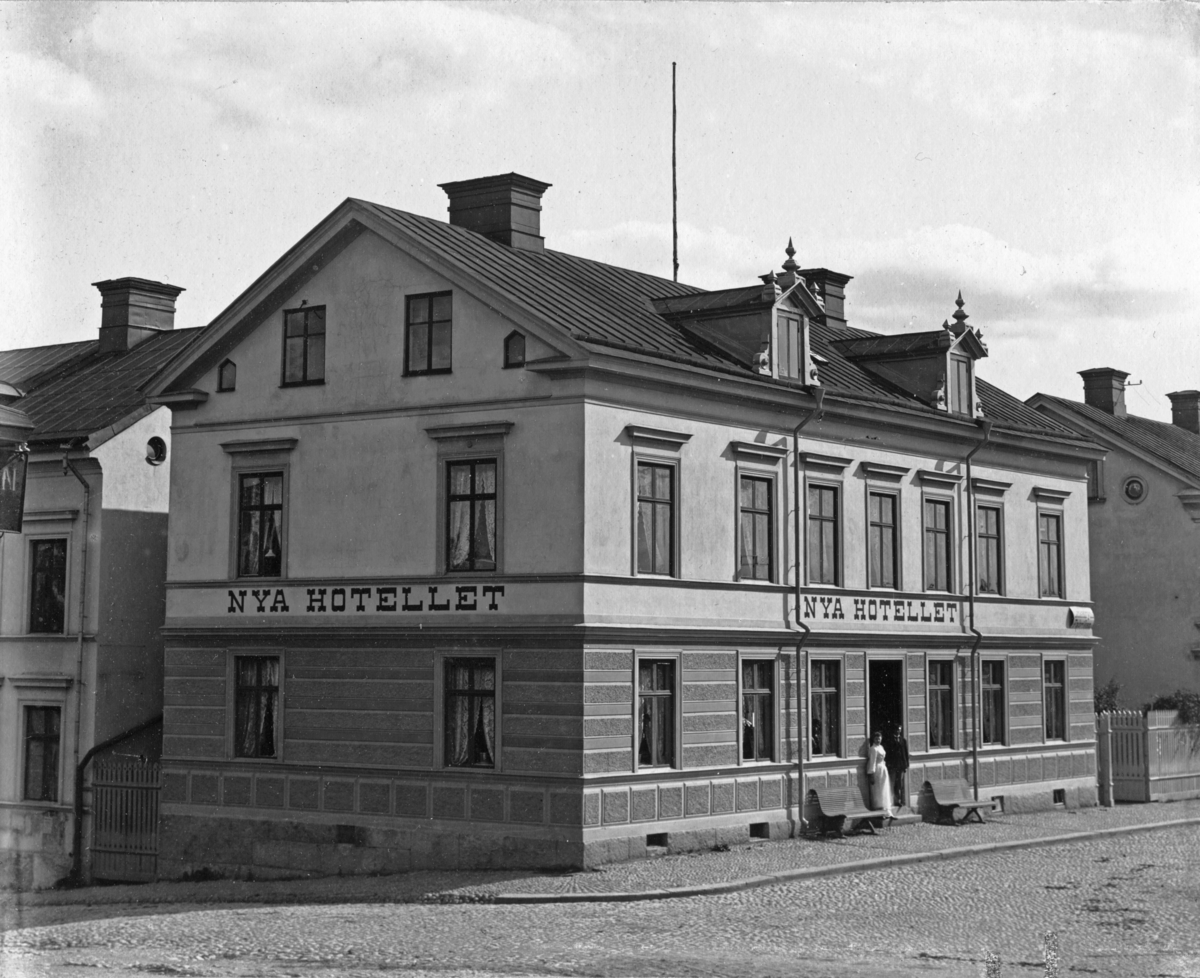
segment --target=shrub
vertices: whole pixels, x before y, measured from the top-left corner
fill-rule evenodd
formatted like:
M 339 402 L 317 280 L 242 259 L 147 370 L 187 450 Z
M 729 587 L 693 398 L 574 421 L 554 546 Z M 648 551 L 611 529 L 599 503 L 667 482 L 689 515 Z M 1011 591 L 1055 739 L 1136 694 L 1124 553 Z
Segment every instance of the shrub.
M 1183 689 L 1177 689 L 1172 693 L 1159 695 L 1143 707 L 1143 713 L 1153 710 L 1178 710 L 1178 722 L 1183 725 L 1200 725 L 1200 693 Z
M 1094 707 L 1096 713 L 1111 712 L 1119 709 L 1119 693 L 1122 687 L 1114 677 L 1103 686 L 1094 690 Z

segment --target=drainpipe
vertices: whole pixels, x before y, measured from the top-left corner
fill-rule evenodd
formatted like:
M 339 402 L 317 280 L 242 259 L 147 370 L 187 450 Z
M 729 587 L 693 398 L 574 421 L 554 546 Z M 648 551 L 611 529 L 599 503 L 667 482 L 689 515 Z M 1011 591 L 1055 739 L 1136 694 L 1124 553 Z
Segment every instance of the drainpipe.
M 798 807 L 801 832 L 805 824 L 804 813 L 806 798 L 804 778 L 804 734 L 801 689 L 807 672 L 803 649 L 812 629 L 803 621 L 801 608 L 802 592 L 802 505 L 800 471 L 799 432 L 812 421 L 820 421 L 823 415 L 824 388 L 817 387 L 812 390 L 815 400 L 814 408 L 793 430 L 794 476 L 794 498 L 795 610 L 796 626 L 803 630 L 797 641 L 796 649 L 797 731 L 798 735 L 797 752 L 797 780 L 799 792 Z
M 79 617 L 76 670 L 76 710 L 74 724 L 74 757 L 79 761 L 81 742 L 81 720 L 84 703 L 83 690 L 84 643 L 86 619 L 88 554 L 88 541 L 91 491 L 90 485 L 64 452 L 63 459 L 63 475 L 70 471 L 81 484 L 84 491 L 84 504 L 82 530 Z M 83 804 L 81 787 L 77 776 L 74 803 L 74 867 L 80 867 L 82 838 L 82 816 Z M 73 875 L 79 874 L 73 869 Z
M 975 624 L 975 599 L 977 586 L 975 509 L 972 476 L 972 457 L 989 442 L 992 428 L 992 420 L 984 419 L 979 422 L 982 432 L 981 440 L 966 454 L 965 461 L 968 506 L 967 510 L 969 629 L 974 637 L 970 651 L 972 674 L 972 711 L 973 721 L 972 744 L 973 792 L 975 802 L 979 800 L 979 766 L 978 749 L 981 730 L 981 719 L 979 715 L 980 690 L 979 649 L 983 636 Z

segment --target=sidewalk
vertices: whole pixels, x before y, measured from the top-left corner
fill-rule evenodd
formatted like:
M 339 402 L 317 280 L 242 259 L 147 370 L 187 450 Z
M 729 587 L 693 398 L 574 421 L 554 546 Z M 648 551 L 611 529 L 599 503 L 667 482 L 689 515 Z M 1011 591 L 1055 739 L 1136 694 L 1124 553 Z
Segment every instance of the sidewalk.
M 824 839 L 803 838 L 749 843 L 729 849 L 658 857 L 574 872 L 428 871 L 380 877 L 344 877 L 274 881 L 161 882 L 152 884 L 104 886 L 23 894 L 0 893 L 0 930 L 85 917 L 153 912 L 172 906 L 176 911 L 212 904 L 389 903 L 513 903 L 616 899 L 651 899 L 735 890 L 804 876 L 863 871 L 901 863 L 966 856 L 995 849 L 1080 841 L 1070 837 L 1144 830 L 1181 823 L 1194 825 L 1200 841 L 1200 799 L 1166 804 L 1124 805 L 1110 809 L 1056 810 L 1024 815 L 992 815 L 984 825 L 943 826 L 924 823 L 897 826 L 877 834 Z

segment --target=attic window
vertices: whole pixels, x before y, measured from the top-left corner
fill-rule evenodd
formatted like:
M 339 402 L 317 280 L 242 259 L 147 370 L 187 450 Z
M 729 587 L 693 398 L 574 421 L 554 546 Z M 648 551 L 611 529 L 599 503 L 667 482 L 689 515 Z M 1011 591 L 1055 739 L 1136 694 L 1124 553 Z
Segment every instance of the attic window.
M 452 292 L 409 296 L 407 302 L 406 329 L 406 371 L 408 375 L 443 373 L 451 372 L 452 365 Z
M 781 314 L 778 317 L 778 376 L 805 380 L 805 359 L 802 320 L 797 316 Z
M 952 413 L 969 416 L 973 416 L 972 379 L 972 366 L 971 361 L 968 357 L 957 355 L 950 355 L 950 366 L 951 374 L 947 400 Z
M 217 391 L 222 392 L 233 391 L 236 387 L 236 375 L 237 371 L 236 364 L 231 360 L 227 359 L 218 366 L 218 378 Z
M 504 342 L 504 368 L 519 367 L 525 365 L 526 347 L 525 337 L 521 332 L 514 331 L 507 336 Z

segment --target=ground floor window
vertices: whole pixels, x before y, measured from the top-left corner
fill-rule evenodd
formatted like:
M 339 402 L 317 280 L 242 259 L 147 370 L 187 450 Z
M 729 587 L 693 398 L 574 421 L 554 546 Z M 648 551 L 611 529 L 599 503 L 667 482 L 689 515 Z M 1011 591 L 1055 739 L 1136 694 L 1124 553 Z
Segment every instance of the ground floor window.
M 982 744 L 1002 745 L 1005 743 L 1005 712 L 1004 663 L 1000 661 L 984 661 L 981 665 L 982 676 L 981 685 L 982 711 Z
M 1066 736 L 1066 701 L 1065 662 L 1060 660 L 1052 660 L 1043 662 L 1044 694 L 1045 738 L 1049 740 L 1064 740 Z
M 928 698 L 929 702 L 928 732 L 930 748 L 953 748 L 954 741 L 954 662 L 947 660 L 929 662 Z
M 445 659 L 444 764 L 451 767 L 496 768 L 496 659 L 489 657 L 470 657 Z
M 675 762 L 675 675 L 676 663 L 672 660 L 643 659 L 638 661 L 638 704 L 639 714 L 638 737 L 638 766 L 673 766 Z
M 774 663 L 769 661 L 743 661 L 742 666 L 742 759 L 753 761 L 768 761 L 773 759 L 774 729 Z
M 279 656 L 236 656 L 235 661 L 236 682 L 235 699 L 235 757 L 271 758 L 277 756 L 277 729 L 279 710 Z
M 24 757 L 24 784 L 23 797 L 27 800 L 57 802 L 58 798 L 58 784 L 61 714 L 60 707 L 38 706 L 25 706 L 24 711 L 25 728 Z
M 840 725 L 841 713 L 840 690 L 840 662 L 835 660 L 814 660 L 811 664 L 811 685 L 810 704 L 811 726 L 811 755 L 838 755 L 840 751 Z

